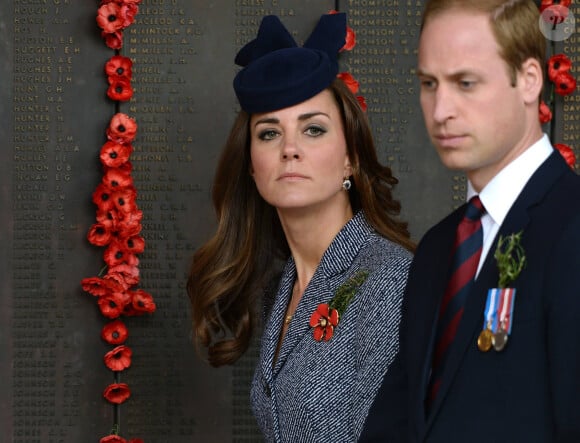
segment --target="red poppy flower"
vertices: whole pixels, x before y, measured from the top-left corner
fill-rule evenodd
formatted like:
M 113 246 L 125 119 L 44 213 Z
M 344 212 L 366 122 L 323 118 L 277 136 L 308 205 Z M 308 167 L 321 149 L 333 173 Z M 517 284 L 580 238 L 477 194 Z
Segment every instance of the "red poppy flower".
M 111 140 L 120 143 L 129 143 L 134 140 L 137 130 L 137 125 L 134 119 L 123 113 L 118 113 L 113 116 L 107 129 L 107 137 Z
M 96 20 L 98 25 L 104 32 L 109 33 L 113 33 L 120 30 L 124 27 L 123 20 L 121 16 L 121 7 L 119 4 L 112 2 L 101 6 L 98 10 L 98 12 Z
M 361 108 L 365 113 L 367 110 L 367 106 L 365 98 L 362 96 L 356 96 L 357 101 L 358 101 Z
M 104 31 L 100 34 L 105 41 L 105 43 L 110 49 L 118 50 L 122 48 L 123 44 L 123 35 L 122 31 L 117 31 L 113 33 L 108 33 Z
M 122 188 L 128 187 L 133 185 L 133 180 L 130 174 L 121 168 L 108 168 L 103 177 L 102 183 L 112 191 Z
M 112 232 L 105 224 L 97 223 L 92 225 L 87 235 L 88 241 L 92 244 L 96 246 L 104 246 L 108 245 L 111 241 L 112 237 Z
M 128 336 L 128 330 L 125 324 L 120 320 L 114 320 L 104 325 L 101 331 L 101 338 L 106 342 L 110 344 L 117 345 L 121 344 L 125 342 Z
M 326 341 L 332 339 L 334 327 L 338 326 L 339 316 L 338 311 L 329 307 L 328 303 L 318 304 L 317 308 L 312 314 L 309 322 L 310 326 L 314 328 L 313 335 L 315 340 L 320 341 L 323 339 Z
M 123 241 L 124 245 L 129 252 L 133 254 L 139 254 L 144 252 L 145 248 L 145 240 L 140 236 L 132 236 Z
M 129 386 L 125 383 L 113 383 L 106 387 L 102 395 L 110 402 L 114 404 L 121 404 L 127 400 L 130 396 L 130 391 Z
M 109 267 L 108 271 L 107 276 L 114 280 L 126 290 L 132 286 L 138 284 L 140 280 L 139 273 L 139 268 L 136 266 L 131 266 L 126 264 L 122 264 L 117 266 Z
M 109 435 L 100 439 L 99 443 L 127 443 L 127 441 L 123 438 L 117 435 Z
M 120 166 L 128 161 L 133 150 L 132 144 L 122 144 L 116 143 L 112 141 L 107 141 L 102 147 L 100 153 L 100 158 L 102 163 L 107 167 L 116 168 Z
M 119 55 L 115 55 L 108 60 L 105 65 L 105 72 L 109 79 L 116 76 L 131 80 L 132 76 L 132 62 L 131 58 Z
M 574 169 L 576 161 L 576 158 L 574 152 L 571 147 L 567 146 L 567 145 L 559 143 L 556 143 L 554 146 L 560 153 L 564 158 L 567 164 L 573 169 Z
M 548 122 L 552 119 L 552 113 L 550 109 L 544 101 L 542 100 L 539 106 L 539 119 L 541 124 L 544 124 Z
M 123 249 L 123 245 L 116 241 L 113 241 L 107 248 L 104 253 L 104 259 L 105 263 L 109 266 L 117 266 L 121 264 L 126 264 L 130 266 L 137 266 L 139 262 L 136 256 Z
M 122 290 L 122 285 L 120 285 L 118 281 L 106 278 L 94 277 L 89 277 L 81 280 L 81 285 L 83 290 L 93 295 L 98 297 L 105 296 L 114 292 Z
M 108 294 L 104 295 L 98 298 L 98 305 L 102 315 L 110 319 L 115 319 L 119 317 L 123 312 L 125 308 L 131 301 L 131 296 L 127 292 L 123 291 L 118 291 Z
M 117 169 L 122 172 L 123 172 L 128 175 L 130 175 L 132 171 L 132 163 L 129 161 L 126 162 L 121 164 Z M 124 144 L 122 145 L 131 146 L 128 142 L 127 144 Z M 106 168 L 105 166 L 105 171 L 108 170 L 107 166 Z M 132 146 L 131 149 L 132 151 Z
M 548 63 L 548 78 L 554 82 L 559 73 L 563 72 L 567 72 L 571 69 L 572 63 L 570 59 L 566 55 L 562 54 L 555 54 L 549 58 Z
M 137 210 L 136 197 L 137 194 L 135 188 L 131 186 L 119 189 L 112 194 L 112 198 L 115 204 L 116 209 L 124 213 L 129 213 Z
M 131 296 L 132 300 L 129 311 L 131 315 L 140 315 L 155 312 L 156 308 L 152 295 L 145 291 L 140 289 L 134 291 L 130 291 Z
M 119 19 L 123 22 L 123 27 L 127 27 L 133 24 L 136 15 L 137 15 L 139 8 L 137 4 L 128 2 L 123 2 L 120 9 L 119 14 Z
M 107 91 L 107 95 L 111 100 L 118 101 L 126 101 L 130 100 L 133 95 L 133 90 L 130 81 L 121 77 L 113 78 Z
M 353 94 L 357 93 L 359 88 L 359 84 L 357 80 L 348 72 L 341 72 L 336 76 L 340 79 L 345 83 L 348 88 Z
M 97 222 L 104 225 L 113 232 L 117 232 L 116 223 L 116 218 L 114 213 L 110 210 L 102 210 L 99 208 L 97 208 L 96 218 Z M 114 202 L 112 208 L 114 210 Z
M 340 51 L 349 51 L 353 49 L 355 47 L 356 43 L 356 36 L 354 31 L 351 27 L 347 26 L 346 38 L 346 42 L 344 46 L 342 47 Z
M 112 191 L 110 186 L 104 183 L 100 183 L 96 188 L 92 196 L 92 200 L 94 204 L 96 204 L 99 210 L 104 213 L 113 209 L 115 205 L 114 201 L 111 198 Z
M 122 371 L 127 368 L 130 367 L 131 363 L 132 350 L 128 347 L 124 345 L 120 345 L 112 350 L 106 353 L 104 357 L 104 361 L 106 366 L 113 371 Z
M 570 74 L 570 72 L 560 72 L 553 81 L 555 85 L 555 89 L 554 92 L 559 95 L 564 96 L 568 95 L 574 92 L 576 88 L 576 81 L 575 77 Z
M 129 237 L 140 233 L 142 228 L 141 222 L 143 215 L 142 211 L 138 210 L 120 214 L 123 215 L 116 220 L 116 226 L 118 231 L 122 232 L 125 237 Z

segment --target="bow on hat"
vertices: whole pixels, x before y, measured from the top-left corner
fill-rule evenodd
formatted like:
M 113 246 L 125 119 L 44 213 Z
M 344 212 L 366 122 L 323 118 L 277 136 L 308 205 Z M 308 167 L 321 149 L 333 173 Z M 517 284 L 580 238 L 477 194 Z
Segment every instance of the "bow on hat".
M 331 84 L 338 72 L 338 53 L 345 44 L 346 30 L 346 15 L 342 13 L 323 15 L 303 47 L 299 47 L 277 16 L 270 15 L 263 18 L 256 38 L 244 46 L 236 55 L 235 63 L 244 67 L 234 78 L 234 88 L 242 109 L 250 113 L 266 112 L 291 106 L 304 101 L 319 93 Z

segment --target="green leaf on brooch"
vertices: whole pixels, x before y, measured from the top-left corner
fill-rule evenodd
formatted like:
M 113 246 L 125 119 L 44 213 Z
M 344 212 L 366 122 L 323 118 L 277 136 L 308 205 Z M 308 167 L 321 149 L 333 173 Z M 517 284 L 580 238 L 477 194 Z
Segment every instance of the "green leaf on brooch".
M 368 276 L 368 271 L 360 270 L 352 277 L 340 286 L 337 289 L 334 296 L 329 304 L 330 307 L 337 310 L 340 315 L 344 312 L 360 286 L 364 283 Z
M 499 279 L 498 284 L 499 288 L 506 288 L 516 279 L 526 264 L 526 259 L 523 247 L 521 245 L 522 230 L 516 234 L 512 234 L 506 237 L 500 236 L 494 255 L 496 260 L 499 272 Z

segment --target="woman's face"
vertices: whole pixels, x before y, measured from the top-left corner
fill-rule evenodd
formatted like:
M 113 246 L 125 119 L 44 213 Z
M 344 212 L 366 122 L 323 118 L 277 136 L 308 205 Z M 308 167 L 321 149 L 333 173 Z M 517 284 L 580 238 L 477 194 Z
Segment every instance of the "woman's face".
M 343 204 L 348 197 L 342 187 L 343 179 L 352 175 L 340 112 L 331 91 L 325 90 L 305 102 L 280 110 L 252 115 L 250 121 L 251 155 L 252 174 L 259 193 L 268 203 L 280 210 L 306 208 L 319 208 L 326 205 Z

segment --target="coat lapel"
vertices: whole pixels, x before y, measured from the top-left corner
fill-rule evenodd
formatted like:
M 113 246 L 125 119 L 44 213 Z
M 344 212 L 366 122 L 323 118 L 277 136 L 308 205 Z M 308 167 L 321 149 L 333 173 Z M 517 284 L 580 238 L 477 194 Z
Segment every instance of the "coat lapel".
M 291 322 L 283 339 L 278 356 L 274 366 L 274 377 L 278 374 L 281 369 L 298 344 L 304 339 L 313 340 L 310 330 L 309 322 L 311 314 L 315 311 L 319 303 L 326 303 L 332 298 L 333 294 L 329 287 L 325 276 L 320 267 L 319 267 L 305 291 L 297 307 Z M 278 332 L 282 329 L 281 321 L 278 325 Z
M 441 297 L 425 297 L 425 310 L 428 314 L 424 324 L 430 328 L 430 333 L 425 341 L 421 343 L 423 351 L 422 354 L 426 357 L 423 363 L 421 374 L 422 385 L 421 392 L 427 393 L 429 386 L 435 340 L 438 324 L 440 302 L 448 279 L 451 257 L 449 252 L 447 257 L 444 256 L 430 267 L 430 271 L 431 279 L 423 283 L 425 286 L 424 290 L 426 294 L 432 293 L 441 294 Z M 439 242 L 435 250 L 450 252 L 454 242 L 456 226 L 461 218 L 458 216 L 456 221 L 451 221 L 448 226 L 450 227 L 449 231 L 438 238 Z M 424 403 L 425 398 L 423 397 L 420 403 Z M 424 414 L 424 407 L 422 410 Z
M 286 310 L 291 294 L 296 272 L 294 262 L 291 258 L 287 263 L 282 274 L 279 287 L 275 299 L 265 326 L 262 338 L 260 363 L 263 375 L 271 383 L 274 376 L 274 360 L 280 333 Z

